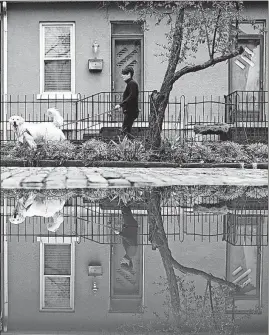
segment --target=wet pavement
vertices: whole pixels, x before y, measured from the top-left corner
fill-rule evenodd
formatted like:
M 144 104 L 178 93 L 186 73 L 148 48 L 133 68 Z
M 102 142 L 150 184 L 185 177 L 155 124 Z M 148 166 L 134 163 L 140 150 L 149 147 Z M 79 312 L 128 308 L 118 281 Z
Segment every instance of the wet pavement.
M 161 334 L 205 334 L 210 335 L 267 334 L 268 324 L 268 186 L 201 185 L 143 188 L 124 188 L 106 187 L 81 189 L 73 188 L 79 179 L 82 186 L 86 177 L 87 183 L 106 185 L 112 180 L 130 181 L 132 170 L 122 169 L 28 169 L 24 171 L 7 170 L 13 180 L 22 176 L 21 185 L 38 183 L 47 177 L 48 184 L 59 184 L 73 186 L 67 189 L 54 189 L 6 188 L 1 191 L 1 267 L 1 294 L 6 302 L 1 306 L 3 330 L 11 334 L 123 334 Z M 168 177 L 172 179 L 180 176 L 179 171 L 157 169 L 161 178 Z M 153 171 L 147 169 L 147 173 L 154 178 Z
M 3 167 L 1 170 L 1 188 L 50 188 L 55 189 L 78 188 L 113 187 L 128 187 L 179 185 L 268 185 L 268 174 L 267 170 L 260 170 L 256 169 L 252 170 L 224 168 L 213 168 L 209 169 L 195 168 L 133 168 L 71 167 L 47 167 L 43 168 L 35 167 Z

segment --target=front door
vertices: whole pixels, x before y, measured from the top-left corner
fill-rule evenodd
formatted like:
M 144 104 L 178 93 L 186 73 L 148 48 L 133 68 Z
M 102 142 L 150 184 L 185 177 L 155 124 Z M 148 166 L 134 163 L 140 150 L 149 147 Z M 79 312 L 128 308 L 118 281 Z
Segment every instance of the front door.
M 126 85 L 121 76 L 121 72 L 124 67 L 131 66 L 134 70 L 134 80 L 136 80 L 139 86 L 139 90 L 143 89 L 142 88 L 142 38 L 128 37 L 129 38 L 124 37 L 122 38 L 116 37 L 112 39 L 112 93 L 112 100 L 114 105 L 120 103 L 122 100 L 122 93 L 124 92 Z M 112 121 L 117 121 L 122 120 L 123 116 L 121 111 L 117 112 L 112 112 Z
M 262 39 L 258 36 L 253 35 L 251 36 L 246 36 L 240 37 L 239 45 L 243 46 L 245 51 L 240 55 L 234 58 L 230 62 L 230 93 L 237 91 L 236 95 L 237 111 L 237 116 L 236 114 L 237 121 L 262 121 L 263 119 L 262 88 Z

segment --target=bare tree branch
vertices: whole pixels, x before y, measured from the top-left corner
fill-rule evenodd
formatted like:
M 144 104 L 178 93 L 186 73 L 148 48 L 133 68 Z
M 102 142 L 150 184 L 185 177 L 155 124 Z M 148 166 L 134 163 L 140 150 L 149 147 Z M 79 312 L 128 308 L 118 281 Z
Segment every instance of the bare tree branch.
M 221 9 L 219 9 L 219 10 L 215 26 L 214 35 L 213 34 L 212 48 L 211 59 L 213 59 L 215 51 L 215 47 L 216 35 L 218 27 L 218 22 L 220 18 L 221 14 Z
M 227 55 L 223 55 L 209 60 L 201 64 L 191 66 L 187 66 L 176 72 L 173 77 L 171 81 L 172 86 L 179 78 L 188 73 L 196 72 L 207 68 L 216 64 L 235 57 L 243 53 L 244 51 L 243 47 L 241 46 L 239 49 Z
M 220 278 L 208 273 L 198 269 L 184 266 L 176 261 L 173 257 L 172 259 L 172 263 L 175 269 L 177 269 L 184 273 L 189 274 L 199 275 L 205 278 L 206 280 L 213 281 L 219 284 L 224 285 L 236 290 L 238 289 L 238 286 L 227 280 Z
M 179 60 L 181 49 L 183 33 L 184 13 L 185 10 L 184 7 L 180 9 L 178 14 L 177 14 L 174 31 L 172 42 L 172 48 L 171 46 L 170 56 L 166 73 L 165 74 L 162 86 L 160 92 L 165 91 L 167 91 L 168 86 L 171 81 L 171 76 L 175 71 Z M 169 87 L 170 90 L 173 87 Z
M 199 6 L 203 17 L 204 23 L 206 34 L 207 43 L 209 55 L 210 59 L 214 57 L 211 56 L 210 44 L 209 40 L 209 36 L 207 27 L 206 22 L 204 15 L 203 8 L 202 9 L 202 5 L 199 1 Z
M 236 33 L 235 44 L 235 48 L 238 48 L 238 41 L 239 29 L 239 25 L 238 18 L 236 18 Z M 237 13 L 239 13 L 239 6 L 237 2 L 236 1 L 236 5 Z

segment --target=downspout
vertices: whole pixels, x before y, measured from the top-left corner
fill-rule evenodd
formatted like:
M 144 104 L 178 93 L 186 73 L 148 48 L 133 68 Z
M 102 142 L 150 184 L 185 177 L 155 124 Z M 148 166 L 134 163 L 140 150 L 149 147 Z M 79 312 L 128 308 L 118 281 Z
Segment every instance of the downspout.
M 3 141 L 7 141 L 7 91 L 8 93 L 7 86 L 7 55 L 8 57 L 7 48 L 7 4 L 5 0 L 2 4 L 2 8 L 3 14 L 2 12 L 3 24 L 3 39 L 2 37 L 3 45 L 3 58 L 2 56 L 3 64 L 3 100 L 4 98 L 3 105 L 2 117 L 3 127 Z
M 3 284 L 4 288 L 3 307 L 3 331 L 7 333 L 8 321 L 8 306 L 9 308 L 8 299 L 8 246 L 7 225 L 7 217 L 5 214 L 3 221 L 3 250 Z M 8 199 L 4 198 L 4 212 L 6 215 L 7 211 L 7 200 Z
M 7 53 L 7 4 L 5 0 L 2 4 L 2 11 L 3 29 L 1 33 L 3 34 L 2 39 L 3 44 L 2 48 L 3 74 L 3 85 L 2 90 L 4 100 L 3 103 L 3 111 L 1 111 L 1 117 L 3 124 L 3 140 L 6 141 L 7 139 L 7 58 L 8 54 Z M 3 309 L 2 322 L 3 320 L 2 328 L 3 332 L 7 332 L 8 322 L 8 261 L 8 257 L 7 222 L 7 218 L 5 215 L 3 222 L 3 267 Z M 7 199 L 4 199 L 4 213 L 7 213 Z

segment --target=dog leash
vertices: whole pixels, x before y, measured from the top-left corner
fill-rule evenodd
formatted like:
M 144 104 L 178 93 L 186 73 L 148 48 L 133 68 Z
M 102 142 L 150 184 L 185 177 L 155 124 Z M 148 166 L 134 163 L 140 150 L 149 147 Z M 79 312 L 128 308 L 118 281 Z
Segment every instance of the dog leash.
M 19 127 L 14 127 L 15 129 L 15 133 L 17 137 L 17 141 L 19 138 L 19 137 L 24 135 L 24 133 L 26 133 L 30 135 L 31 137 L 32 135 L 29 131 L 28 129 L 24 129 L 21 133 L 22 134 L 18 134 L 18 129 L 17 128 Z
M 106 114 L 110 115 L 111 118 L 111 113 L 117 110 L 118 109 L 112 108 L 111 110 L 98 114 L 93 115 L 93 116 L 81 119 L 67 123 L 65 123 L 67 121 L 64 121 L 64 123 L 65 126 L 71 124 L 77 123 L 82 121 L 92 119 L 90 118 L 94 119 L 92 118 L 96 117 Z

